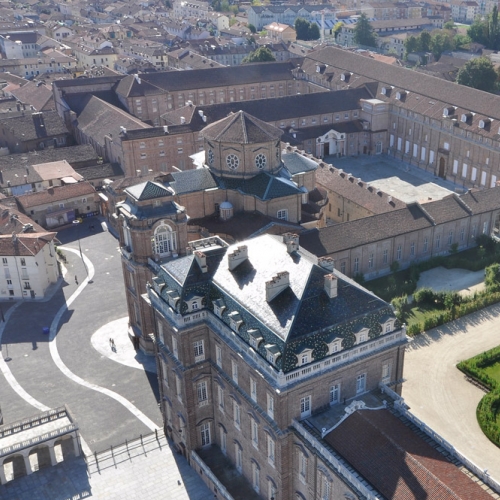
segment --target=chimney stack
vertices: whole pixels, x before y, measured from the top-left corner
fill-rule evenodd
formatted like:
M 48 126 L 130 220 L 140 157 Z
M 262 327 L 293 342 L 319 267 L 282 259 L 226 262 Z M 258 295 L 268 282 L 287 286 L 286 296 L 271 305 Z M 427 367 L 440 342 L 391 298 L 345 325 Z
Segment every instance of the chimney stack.
M 284 234 L 283 235 L 283 242 L 286 244 L 288 253 L 291 254 L 291 253 L 299 250 L 299 237 L 297 234 L 291 233 L 286 233 Z
M 287 288 L 288 288 L 290 284 L 289 275 L 289 271 L 278 272 L 271 280 L 266 282 L 266 301 L 269 302 L 273 300 L 277 296 Z
M 230 271 L 234 270 L 237 267 L 243 262 L 248 259 L 248 248 L 245 244 L 237 247 L 234 251 L 228 254 L 228 267 Z
M 194 253 L 195 259 L 199 266 L 202 272 L 205 273 L 208 271 L 206 260 L 206 256 L 203 252 L 199 251 L 195 251 Z
M 333 258 L 329 257 L 320 257 L 318 260 L 318 264 L 323 268 L 330 271 L 333 271 L 335 267 L 335 262 Z
M 332 273 L 332 274 L 325 275 L 324 280 L 324 289 L 327 294 L 329 298 L 333 298 L 337 297 L 338 293 L 338 280 L 336 276 Z

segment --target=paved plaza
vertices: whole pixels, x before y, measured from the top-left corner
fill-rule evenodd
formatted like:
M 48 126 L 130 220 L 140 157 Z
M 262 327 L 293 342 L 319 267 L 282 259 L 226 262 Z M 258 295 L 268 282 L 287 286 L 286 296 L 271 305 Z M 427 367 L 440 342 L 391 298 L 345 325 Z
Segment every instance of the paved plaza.
M 363 181 L 369 185 L 379 189 L 388 194 L 393 196 L 406 203 L 418 202 L 423 203 L 434 200 L 441 199 L 455 191 L 463 192 L 464 190 L 456 178 L 445 180 L 438 177 L 431 171 L 426 171 L 386 155 L 366 156 L 355 157 L 326 157 L 325 161 Z
M 127 336 L 127 313 L 118 241 L 108 232 L 104 221 L 93 220 L 94 225 L 102 230 L 90 231 L 84 224 L 79 235 L 86 268 L 80 258 L 76 229 L 72 227 L 57 234 L 67 261 L 64 265 L 64 276 L 43 301 L 0 302 L 5 322 L 0 322 L 0 339 L 2 346 L 0 361 L 0 402 L 5 423 L 11 423 L 52 408 L 67 405 L 79 426 L 83 450 L 87 456 L 101 453 L 157 431 L 161 434 L 162 419 L 158 406 L 159 396 L 154 359 L 135 351 Z M 138 454 L 135 458 L 99 472 L 88 470 L 83 459 L 76 459 L 16 480 L 0 488 L 0 499 L 5 500 L 30 498 L 44 500 L 93 497 L 100 499 L 137 498 L 160 499 L 209 498 L 211 494 L 194 470 L 180 457 L 172 453 L 163 435 L 162 445 Z M 145 495 L 140 494 L 141 489 L 149 492 Z M 49 328 L 49 335 L 44 333 L 44 328 Z

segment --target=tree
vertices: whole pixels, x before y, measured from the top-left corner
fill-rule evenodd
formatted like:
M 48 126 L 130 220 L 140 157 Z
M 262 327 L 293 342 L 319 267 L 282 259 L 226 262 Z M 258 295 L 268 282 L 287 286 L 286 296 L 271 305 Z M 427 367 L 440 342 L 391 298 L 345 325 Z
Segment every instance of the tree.
M 412 35 L 408 37 L 407 37 L 404 43 L 406 54 L 406 56 L 411 53 L 418 52 L 419 50 L 419 42 L 418 38 Z
M 485 45 L 489 44 L 488 43 L 488 23 L 485 21 L 478 18 L 473 23 L 467 30 L 467 34 L 472 41 Z
M 309 22 L 306 20 L 302 18 L 297 18 L 294 24 L 294 26 L 296 33 L 296 38 L 300 40 L 306 40 L 308 35 L 309 27 Z
M 443 28 L 447 30 L 451 30 L 455 29 L 455 25 L 453 20 L 449 20 L 444 24 Z
M 270 61 L 274 61 L 276 60 L 271 51 L 268 47 L 260 47 L 252 52 L 246 57 L 242 61 L 242 63 L 265 62 Z
M 457 83 L 488 92 L 492 92 L 495 88 L 498 75 L 493 65 L 489 59 L 485 57 L 480 57 L 469 61 L 459 70 L 456 81 Z
M 499 49 L 500 41 L 499 23 L 498 16 L 498 7 L 495 5 L 489 17 L 488 22 L 488 48 L 495 50 Z
M 297 18 L 294 25 L 296 32 L 296 36 L 298 40 L 302 40 L 306 41 L 311 40 L 317 40 L 320 36 L 319 26 L 315 23 L 310 23 L 306 20 L 302 18 Z
M 369 46 L 372 47 L 376 47 L 376 37 L 374 33 L 371 25 L 365 13 L 362 13 L 359 18 L 355 26 L 354 31 L 354 42 L 359 45 Z
M 247 26 L 249 30 L 250 30 L 252 34 L 255 34 L 257 32 L 256 28 L 253 24 L 249 23 Z
M 430 50 L 432 38 L 430 33 L 427 31 L 423 31 L 420 35 L 420 51 L 427 52 L 431 51 Z
M 443 52 L 448 50 L 452 50 L 454 47 L 453 37 L 447 32 L 443 30 L 441 30 L 436 33 L 432 35 L 430 46 L 430 49 L 434 56 L 435 60 L 439 60 Z
M 310 23 L 308 37 L 309 40 L 318 40 L 320 37 L 320 32 L 318 24 L 314 23 Z

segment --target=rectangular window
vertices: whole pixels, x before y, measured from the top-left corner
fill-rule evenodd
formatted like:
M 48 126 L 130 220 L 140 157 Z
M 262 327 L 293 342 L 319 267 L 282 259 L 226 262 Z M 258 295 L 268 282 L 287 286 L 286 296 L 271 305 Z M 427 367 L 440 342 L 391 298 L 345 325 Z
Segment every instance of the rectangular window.
M 344 274 L 345 274 L 346 270 L 346 262 L 344 261 L 342 262 L 341 263 L 341 273 Z
M 218 385 L 218 393 L 217 391 L 218 397 L 218 404 L 219 410 L 223 412 L 224 410 L 224 391 L 222 387 L 223 386 Z
M 210 423 L 203 423 L 201 427 L 201 444 L 202 446 L 206 446 L 211 444 L 210 431 Z
M 423 147 L 421 149 L 421 156 L 420 154 L 421 161 L 425 161 L 426 159 L 426 149 L 427 148 Z
M 413 257 L 415 256 L 415 244 L 413 241 L 410 246 L 410 256 Z
M 436 238 L 436 250 L 439 250 L 440 249 L 441 235 L 437 235 Z
M 301 398 L 300 403 L 300 413 L 302 419 L 311 415 L 311 395 Z
M 274 418 L 274 397 L 269 394 L 267 394 L 267 414 L 272 418 Z
M 222 350 L 220 346 L 216 346 L 216 362 L 217 366 L 221 368 L 222 366 Z
M 481 185 L 484 186 L 486 185 L 486 182 L 487 172 L 483 171 L 481 173 Z
M 354 262 L 354 267 L 353 269 L 354 273 L 358 273 L 359 271 L 359 258 L 357 257 L 355 257 Z
M 256 380 L 255 380 L 252 378 L 250 378 L 250 392 L 251 398 L 253 401 L 257 401 L 257 385 Z
M 235 443 L 235 462 L 236 468 L 241 474 L 242 468 L 242 450 L 239 444 Z
M 240 429 L 241 419 L 241 413 L 240 406 L 233 399 L 233 418 L 234 424 L 236 428 Z
M 286 209 L 282 209 L 277 211 L 277 218 L 281 220 L 288 220 L 288 210 Z
M 467 172 L 468 166 L 466 163 L 463 163 L 462 173 L 462 177 L 465 178 L 467 176 Z
M 330 387 L 330 405 L 336 404 L 339 403 L 340 399 L 340 384 L 335 384 Z
M 389 382 L 390 382 L 390 365 L 388 364 L 384 364 L 382 367 L 382 381 L 385 385 L 386 384 Z
M 396 260 L 398 260 L 398 261 L 402 259 L 402 245 L 401 244 L 397 246 Z
M 374 255 L 372 252 L 369 256 L 368 263 L 368 268 L 371 269 L 373 268 L 374 264 Z
M 141 149 L 145 149 L 146 147 L 146 146 L 145 142 L 140 142 L 139 147 Z
M 176 359 L 178 359 L 178 349 L 177 338 L 173 336 L 172 337 L 172 344 L 173 354 Z
M 258 425 L 256 421 L 253 417 L 250 417 L 251 423 L 251 435 L 252 445 L 256 448 L 258 448 Z
M 8 262 L 7 258 L 3 257 L 5 258 L 2 258 L 3 265 L 7 265 L 8 263 Z
M 383 254 L 383 263 L 386 264 L 388 263 L 388 249 L 384 249 Z
M 182 402 L 182 390 L 181 381 L 178 375 L 176 374 L 175 373 L 176 391 L 176 395 L 178 399 L 178 400 Z
M 477 176 L 477 168 L 473 167 L 472 169 L 471 178 L 472 181 L 475 181 Z
M 397 147 L 398 151 L 401 151 L 402 147 L 402 138 L 398 138 L 397 141 Z
M 462 227 L 460 231 L 460 242 L 462 242 L 463 243 L 465 239 L 465 228 Z
M 483 225 L 483 229 L 482 233 L 485 234 L 487 234 L 488 230 L 488 222 L 484 222 Z
M 259 492 L 260 488 L 260 470 L 258 466 L 255 462 L 252 462 L 252 482 L 253 487 L 256 492 Z
M 199 406 L 204 406 L 208 404 L 208 400 L 207 383 L 208 382 L 204 381 L 197 384 L 197 390 L 198 402 Z
M 307 459 L 306 455 L 302 452 L 299 452 L 299 478 L 304 484 L 307 480 Z
M 238 381 L 238 367 L 237 363 L 233 360 L 231 361 L 232 367 L 232 378 L 233 380 L 237 385 Z
M 448 238 L 448 245 L 451 245 L 453 241 L 453 231 L 449 231 Z
M 197 362 L 201 361 L 205 359 L 204 348 L 204 341 L 202 340 L 198 340 L 200 341 L 195 341 L 193 345 L 194 346 L 194 350 L 195 362 Z
M 361 374 L 357 376 L 356 383 L 356 394 L 359 394 L 365 392 L 366 388 L 366 374 Z
M 425 237 L 423 243 L 423 253 L 426 253 L 428 250 L 428 239 L 429 238 Z
M 405 154 L 408 154 L 410 150 L 410 143 L 409 141 L 405 141 Z
M 418 155 L 418 146 L 419 145 L 415 144 L 413 146 L 413 157 L 415 157 L 415 159 Z
M 472 238 L 475 238 L 476 237 L 477 225 L 475 224 L 472 225 L 472 230 L 471 234 Z
M 268 462 L 272 465 L 274 466 L 275 462 L 275 442 L 273 438 L 268 434 L 267 435 L 267 446 Z
M 25 258 L 21 258 L 20 260 L 20 264 L 22 267 L 26 267 L 26 262 Z

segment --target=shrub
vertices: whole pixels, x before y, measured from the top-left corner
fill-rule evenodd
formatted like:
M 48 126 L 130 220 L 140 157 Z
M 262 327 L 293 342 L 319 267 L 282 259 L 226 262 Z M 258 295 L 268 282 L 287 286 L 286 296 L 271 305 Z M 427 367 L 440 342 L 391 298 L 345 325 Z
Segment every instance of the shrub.
M 427 304 L 429 305 L 433 304 L 434 300 L 434 293 L 432 289 L 427 287 L 423 288 L 421 288 L 416 291 L 413 296 L 413 299 L 416 304 L 421 305 Z

